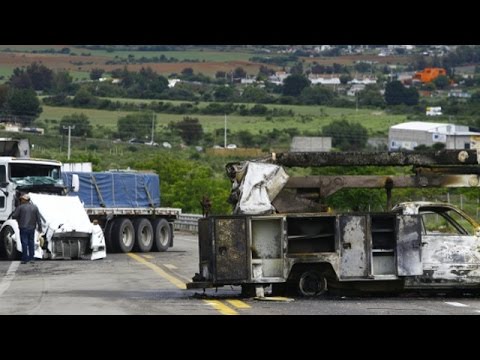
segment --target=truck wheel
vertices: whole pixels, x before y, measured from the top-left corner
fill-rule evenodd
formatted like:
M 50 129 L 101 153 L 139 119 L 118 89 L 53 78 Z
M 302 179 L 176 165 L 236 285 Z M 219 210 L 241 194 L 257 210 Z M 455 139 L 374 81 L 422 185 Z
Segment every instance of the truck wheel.
M 153 229 L 152 225 L 148 219 L 144 218 L 140 218 L 134 220 L 133 224 L 135 232 L 135 241 L 134 250 L 141 252 L 149 252 L 153 246 L 153 242 L 154 238 Z
M 0 235 L 0 239 L 1 243 L 0 248 L 1 254 L 5 259 L 10 260 L 15 260 L 19 258 L 20 252 L 17 251 L 15 241 L 13 237 L 14 235 L 14 231 L 12 227 L 6 226 L 2 231 Z
M 115 248 L 113 239 L 112 234 L 112 230 L 114 222 L 115 221 L 108 221 L 107 224 L 104 229 L 104 234 L 106 247 L 107 253 L 111 253 L 119 251 Z
M 307 297 L 318 296 L 323 294 L 327 292 L 327 281 L 325 275 L 317 271 L 313 270 L 309 270 L 302 273 L 299 278 L 298 283 L 298 289 L 301 296 Z
M 171 233 L 169 224 L 167 220 L 163 219 L 155 219 L 152 224 L 155 236 L 154 237 L 153 251 L 158 251 L 163 252 L 167 250 L 171 243 L 171 238 L 172 234 Z
M 112 243 L 118 251 L 123 253 L 127 253 L 131 251 L 134 245 L 135 235 L 134 228 L 132 222 L 127 218 L 119 218 L 114 221 L 112 232 Z

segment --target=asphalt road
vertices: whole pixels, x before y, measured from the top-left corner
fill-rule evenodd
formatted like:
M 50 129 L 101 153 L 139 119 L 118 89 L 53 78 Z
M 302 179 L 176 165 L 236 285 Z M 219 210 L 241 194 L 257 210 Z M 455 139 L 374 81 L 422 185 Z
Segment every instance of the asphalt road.
M 125 314 L 150 315 L 329 315 L 480 315 L 480 298 L 471 296 L 450 297 L 439 294 L 424 296 L 413 294 L 394 297 L 357 296 L 353 297 L 337 295 L 319 299 L 283 298 L 276 300 L 260 300 L 241 298 L 239 287 L 202 290 L 186 290 L 185 285 L 198 270 L 198 247 L 195 235 L 177 232 L 174 247 L 163 253 L 109 254 L 106 259 L 91 261 L 51 260 L 22 265 L 19 261 L 0 261 L 0 314 L 7 315 L 19 314 L 72 315 L 90 314 L 95 315 Z

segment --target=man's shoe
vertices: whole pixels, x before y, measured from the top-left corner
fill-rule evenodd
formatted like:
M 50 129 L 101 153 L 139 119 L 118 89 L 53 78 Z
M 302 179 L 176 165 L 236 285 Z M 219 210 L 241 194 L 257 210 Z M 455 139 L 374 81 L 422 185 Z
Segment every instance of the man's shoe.
M 24 261 L 21 261 L 21 264 L 26 264 L 28 262 Z

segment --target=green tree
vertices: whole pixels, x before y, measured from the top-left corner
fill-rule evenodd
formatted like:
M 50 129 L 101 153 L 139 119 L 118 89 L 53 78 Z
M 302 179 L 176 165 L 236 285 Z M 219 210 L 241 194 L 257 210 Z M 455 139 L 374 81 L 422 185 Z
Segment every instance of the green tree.
M 296 64 L 291 67 L 290 72 L 293 75 L 303 75 L 303 73 L 304 71 L 302 62 L 297 62 Z
M 217 71 L 215 74 L 215 78 L 218 79 L 225 79 L 226 77 L 226 72 L 224 71 Z
M 233 100 L 234 96 L 234 91 L 232 87 L 228 86 L 220 86 L 215 90 L 214 94 L 215 100 L 220 101 L 229 101 Z
M 124 117 L 118 118 L 117 124 L 118 134 L 120 138 L 125 139 L 135 138 L 140 139 L 147 139 L 151 133 L 152 121 L 152 114 L 146 113 L 136 113 L 134 114 L 130 114 Z
M 59 130 L 60 134 L 65 134 L 66 130 L 63 128 L 69 126 L 74 126 L 71 131 L 71 136 L 77 136 L 92 137 L 92 127 L 88 118 L 85 114 L 81 113 L 75 113 L 73 114 L 64 116 L 61 120 L 59 126 Z
M 330 89 L 322 85 L 316 85 L 312 87 L 308 87 L 304 88 L 301 94 L 301 99 L 304 104 L 309 105 L 329 105 L 335 96 L 334 92 Z
M 66 71 L 60 70 L 55 73 L 53 79 L 53 89 L 54 93 L 59 94 L 63 93 L 66 94 L 70 94 L 74 89 L 72 76 Z
M 194 75 L 194 71 L 193 69 L 189 67 L 190 68 L 184 68 L 181 72 L 182 75 L 186 77 L 190 77 Z
M 411 105 L 418 105 L 419 96 L 418 92 L 415 88 L 411 87 L 412 88 L 407 88 L 399 81 L 391 81 L 386 85 L 385 92 L 385 100 L 388 105 L 398 105 L 402 104 Z
M 310 86 L 310 82 L 305 76 L 301 75 L 290 75 L 284 80 L 283 89 L 283 95 L 288 96 L 295 96 L 295 97 L 300 95 L 304 89 Z
M 20 122 L 24 125 L 28 125 L 36 119 L 43 110 L 41 106 L 40 107 L 40 102 L 34 90 L 32 89 L 19 89 L 11 88 L 7 96 L 6 108 L 9 113 L 18 117 Z
M 362 106 L 366 106 L 383 107 L 385 103 L 384 99 L 380 92 L 380 90 L 377 85 L 373 84 L 367 84 L 364 90 L 363 90 L 358 93 L 359 104 Z
M 352 76 L 351 78 L 350 74 L 344 74 L 340 75 L 339 79 L 342 85 L 343 83 L 344 85 L 348 83 L 348 82 L 352 80 Z
M 1 112 L 4 108 L 7 102 L 9 89 L 10 89 L 8 85 L 6 84 L 1 84 L 0 87 L 0 110 Z
M 98 101 L 98 99 L 85 87 L 81 87 L 77 92 L 74 97 L 73 100 L 73 105 L 79 107 L 91 107 L 96 105 Z
M 441 75 L 439 76 L 432 81 L 435 83 L 436 88 L 440 89 L 444 89 L 448 87 L 449 85 L 449 81 L 448 77 L 444 75 Z
M 353 150 L 360 150 L 365 147 L 368 139 L 368 130 L 359 123 L 351 123 L 346 120 L 336 120 L 325 126 L 322 130 L 323 136 L 327 136 L 332 138 L 332 146 L 344 151 Z
M 32 82 L 34 90 L 43 90 L 47 91 L 51 89 L 53 85 L 53 80 L 54 76 L 53 71 L 44 65 L 36 62 L 34 62 L 26 68 L 26 72 L 29 76 Z
M 234 71 L 233 73 L 233 77 L 236 79 L 241 79 L 246 78 L 247 74 L 245 70 L 241 67 L 237 67 Z
M 242 100 L 249 102 L 261 103 L 266 102 L 269 100 L 269 96 L 266 90 L 262 88 L 253 86 L 247 86 L 242 94 Z
M 21 89 L 32 89 L 33 85 L 31 80 L 29 76 L 24 70 L 25 69 L 15 68 L 13 71 L 13 73 L 9 79 L 8 83 L 12 88 Z
M 184 117 L 182 121 L 175 123 L 170 123 L 170 127 L 178 131 L 183 141 L 188 145 L 194 145 L 198 144 L 203 137 L 203 130 L 202 126 L 199 121 L 198 118 Z
M 91 80 L 97 80 L 101 78 L 104 72 L 104 69 L 98 68 L 93 68 L 90 72 L 89 76 Z

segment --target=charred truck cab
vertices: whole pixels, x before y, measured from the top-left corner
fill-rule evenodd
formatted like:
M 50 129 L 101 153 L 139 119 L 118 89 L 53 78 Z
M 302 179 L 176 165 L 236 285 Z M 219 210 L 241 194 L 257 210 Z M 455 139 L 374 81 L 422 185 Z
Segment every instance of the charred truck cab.
M 424 186 L 479 186 L 479 171 L 447 168 L 441 170 L 449 174 L 458 172 L 462 175 L 448 175 L 419 171 L 413 176 L 344 176 L 336 177 L 328 176 L 289 178 L 281 167 L 268 163 L 227 165 L 227 171 L 232 181 L 232 197 L 235 203 L 234 215 L 210 216 L 199 221 L 199 272 L 186 287 L 190 289 L 216 287 L 227 285 L 242 285 L 242 289 L 255 289 L 256 296 L 263 296 L 264 286 L 272 284 L 274 289 L 295 288 L 302 296 L 314 296 L 324 294 L 331 288 L 351 288 L 370 291 L 400 291 L 408 289 L 480 289 L 480 225 L 461 210 L 449 204 L 422 202 L 401 203 L 384 212 L 331 213 L 303 195 L 306 189 L 329 195 L 339 189 L 348 187 L 385 187 L 387 194 L 395 187 Z M 465 155 L 457 158 L 465 160 Z M 430 160 L 427 156 L 422 161 Z
M 63 183 L 61 176 L 61 162 L 29 158 L 28 145 L 21 140 L 11 140 L 5 139 L 0 142 L 4 154 L 9 156 L 0 156 L 0 256 L 5 259 L 12 260 L 18 259 L 22 251 L 18 225 L 16 220 L 11 219 L 11 215 L 19 203 L 20 194 L 28 193 L 32 202 L 37 206 L 42 217 L 42 232 L 35 231 L 35 258 L 82 258 L 95 259 L 105 257 L 106 253 L 104 236 L 100 226 L 91 223 L 78 197 L 66 197 L 67 190 Z M 73 189 L 78 191 L 78 180 Z

